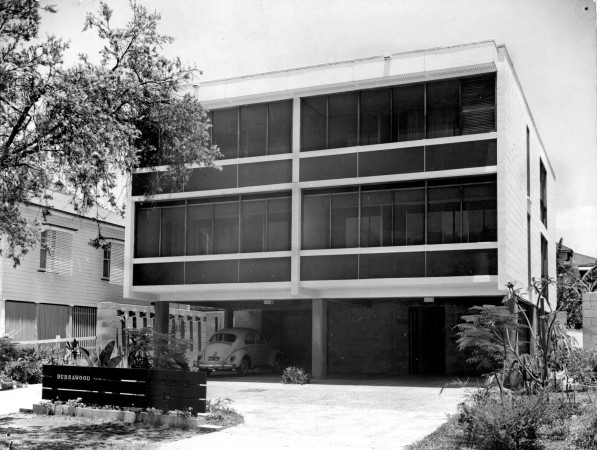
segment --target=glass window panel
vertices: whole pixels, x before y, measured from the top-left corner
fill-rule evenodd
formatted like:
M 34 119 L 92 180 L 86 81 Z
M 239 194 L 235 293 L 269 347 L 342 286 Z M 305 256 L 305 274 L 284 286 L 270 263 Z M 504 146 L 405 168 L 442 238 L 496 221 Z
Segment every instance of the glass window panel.
M 135 227 L 135 257 L 141 258 L 146 257 L 158 257 L 160 248 L 159 246 L 160 232 L 160 208 L 144 208 L 136 210 Z
M 461 242 L 461 215 L 460 186 L 429 187 L 428 194 L 428 235 L 427 244 L 457 243 Z
M 306 250 L 311 249 L 321 249 L 330 247 L 330 195 L 305 195 L 303 201 L 303 212 L 302 229 L 303 239 L 302 248 Z
M 358 176 L 363 177 L 367 176 L 388 175 L 417 172 L 422 172 L 425 170 L 424 161 L 425 152 L 423 147 L 412 147 L 406 148 L 376 151 L 371 151 L 359 153 L 358 162 Z
M 340 155 L 324 156 L 312 158 L 302 158 L 300 162 L 300 181 L 307 181 L 357 177 L 357 153 L 353 153 L 345 155 Z
M 351 193 L 333 194 L 331 200 L 332 231 L 331 236 L 331 248 L 345 248 L 358 247 L 359 194 L 355 193 Z
M 491 132 L 495 130 L 495 74 L 476 77 L 461 79 L 461 97 L 462 107 L 461 126 L 463 135 L 470 134 Z
M 133 285 L 180 285 L 184 284 L 185 269 L 183 262 L 178 262 L 174 263 L 135 264 L 133 267 Z
M 202 255 L 213 254 L 213 205 L 208 204 L 202 205 L 189 205 L 187 213 L 187 255 Z
M 185 245 L 184 239 L 185 235 L 185 206 L 179 207 L 161 208 L 161 252 L 160 256 L 164 257 L 171 256 L 179 256 L 184 255 Z
M 290 258 L 260 258 L 258 259 L 243 259 L 239 261 L 239 282 L 243 283 L 250 282 L 275 282 L 290 281 Z
M 319 280 L 333 280 L 358 279 L 358 255 L 330 255 L 328 256 L 317 256 L 301 257 L 300 262 L 300 277 L 302 281 Z
M 422 189 L 410 189 L 394 191 L 393 196 L 394 208 L 393 245 L 417 245 L 425 243 L 425 191 Z
M 292 160 L 286 158 L 286 160 L 258 162 L 238 165 L 238 186 L 241 187 L 262 185 L 267 184 L 290 183 L 292 180 Z
M 483 140 L 478 141 L 433 145 L 427 146 L 425 150 L 425 171 L 445 170 L 474 167 L 497 165 L 497 149 L 496 140 Z
M 393 88 L 393 99 L 392 103 L 393 107 L 392 130 L 392 141 L 406 141 L 424 139 L 424 84 L 405 86 Z
M 287 153 L 291 153 L 292 131 L 292 101 L 286 101 L 282 102 L 269 103 L 268 126 L 268 155 Z
M 241 204 L 242 211 L 241 246 L 241 252 L 260 252 L 265 251 L 266 217 L 266 200 L 259 200 L 247 201 L 243 200 Z
M 359 279 L 384 278 L 400 278 L 425 277 L 425 252 L 406 252 L 403 253 L 365 254 L 359 256 Z
M 267 251 L 285 251 L 290 250 L 291 240 L 291 198 L 270 199 L 267 202 Z
M 360 247 L 388 246 L 392 245 L 392 191 L 375 191 L 373 192 L 363 192 L 361 196 L 361 235 Z
M 308 151 L 325 149 L 327 145 L 327 96 L 320 96 L 316 97 L 301 98 L 301 151 Z
M 236 253 L 239 251 L 239 207 L 238 202 L 232 202 L 228 203 L 220 203 L 214 204 L 214 233 L 213 254 Z
M 432 277 L 466 276 L 483 275 L 497 275 L 497 249 L 485 249 L 483 250 L 460 250 L 438 251 L 431 251 L 426 253 L 426 277 Z
M 391 115 L 392 111 L 391 107 L 392 93 L 390 88 L 386 89 L 366 90 L 360 92 L 360 120 L 359 145 L 370 145 L 391 142 Z
M 185 284 L 208 284 L 231 283 L 238 283 L 238 260 L 233 260 L 199 261 L 185 263 Z
M 238 157 L 238 108 L 231 108 L 227 109 L 215 110 L 213 112 L 212 132 L 213 144 L 217 145 L 225 158 L 234 158 Z
M 497 241 L 497 211 L 496 186 L 493 182 L 492 184 L 468 185 L 463 186 L 463 242 L 478 242 Z
M 331 95 L 330 94 L 328 102 L 328 144 L 327 148 L 335 148 L 357 146 L 358 114 L 358 91 Z
M 460 135 L 459 122 L 459 83 L 461 82 L 457 79 L 427 83 L 427 138 L 433 138 Z
M 268 104 L 257 104 L 244 106 L 240 108 L 240 157 L 262 156 L 266 154 L 267 136 Z

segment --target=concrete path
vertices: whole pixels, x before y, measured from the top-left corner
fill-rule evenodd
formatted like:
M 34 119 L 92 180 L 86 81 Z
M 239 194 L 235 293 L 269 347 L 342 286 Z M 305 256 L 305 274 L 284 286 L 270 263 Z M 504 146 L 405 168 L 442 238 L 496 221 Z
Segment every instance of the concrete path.
M 279 382 L 279 377 L 253 377 L 245 379 L 211 376 L 208 380 L 208 399 L 229 398 L 234 400 L 233 407 L 246 418 L 244 424 L 222 431 L 178 441 L 161 446 L 160 450 L 178 450 L 202 448 L 242 448 L 247 450 L 267 448 L 282 449 L 399 449 L 422 438 L 433 431 L 446 420 L 446 414 L 455 412 L 458 403 L 463 400 L 464 390 L 460 388 L 448 388 L 440 395 L 441 389 L 450 379 L 403 377 L 387 379 L 357 379 L 327 380 L 307 385 L 284 385 Z
M 26 387 L 4 391 L 0 391 L 0 415 L 15 413 L 19 412 L 19 408 L 24 408 L 31 409 L 33 404 L 41 402 L 41 393 L 42 389 L 41 384 L 37 384 L 33 385 L 30 385 Z

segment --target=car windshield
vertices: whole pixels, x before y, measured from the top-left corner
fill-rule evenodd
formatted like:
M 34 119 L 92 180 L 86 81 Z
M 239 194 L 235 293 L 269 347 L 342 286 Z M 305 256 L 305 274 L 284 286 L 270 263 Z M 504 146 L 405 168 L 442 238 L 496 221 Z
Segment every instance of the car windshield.
M 211 337 L 209 342 L 211 343 L 220 342 L 231 343 L 235 342 L 236 338 L 237 337 L 233 334 L 227 333 L 217 333 Z

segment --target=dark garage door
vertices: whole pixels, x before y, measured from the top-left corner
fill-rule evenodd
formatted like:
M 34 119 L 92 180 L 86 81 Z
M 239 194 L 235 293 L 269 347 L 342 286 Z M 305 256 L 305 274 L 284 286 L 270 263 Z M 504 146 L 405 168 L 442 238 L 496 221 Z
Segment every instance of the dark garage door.
M 445 371 L 445 314 L 444 307 L 413 307 L 409 309 L 409 319 L 411 358 L 411 373 L 421 375 L 443 375 Z

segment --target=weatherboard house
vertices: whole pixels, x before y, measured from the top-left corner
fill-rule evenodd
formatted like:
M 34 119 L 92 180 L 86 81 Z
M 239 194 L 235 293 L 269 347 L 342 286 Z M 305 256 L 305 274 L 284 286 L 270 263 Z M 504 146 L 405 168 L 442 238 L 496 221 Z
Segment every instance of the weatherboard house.
M 526 287 L 532 277 L 555 276 L 554 207 L 555 177 L 506 48 L 489 41 L 395 54 L 205 82 L 191 89 L 211 114 L 213 140 L 225 157 L 218 162 L 222 170 L 195 167 L 183 190 L 163 193 L 149 201 L 142 195 L 156 168 L 141 170 L 134 178 L 127 208 L 124 281 L 125 297 L 155 302 L 155 327 L 167 328 L 169 302 L 186 303 L 226 309 L 225 325 L 256 327 L 283 349 L 288 362 L 306 366 L 317 378 L 335 374 L 452 374 L 468 370 L 464 357 L 456 349 L 453 328 L 472 305 L 501 303 L 508 281 Z

